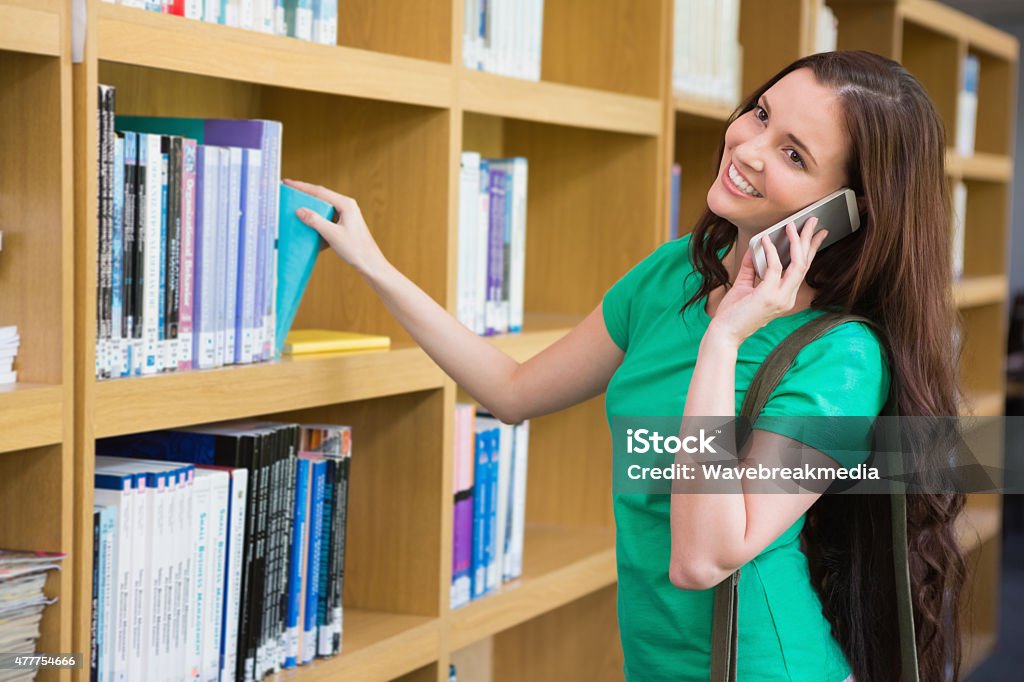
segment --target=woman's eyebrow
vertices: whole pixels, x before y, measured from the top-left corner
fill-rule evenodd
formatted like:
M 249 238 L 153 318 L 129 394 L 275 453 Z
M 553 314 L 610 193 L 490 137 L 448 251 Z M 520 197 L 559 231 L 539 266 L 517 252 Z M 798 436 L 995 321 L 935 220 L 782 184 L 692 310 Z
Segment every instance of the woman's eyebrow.
M 787 133 L 787 137 L 808 156 L 813 163 L 817 165 L 812 153 L 809 150 L 806 145 L 799 140 L 796 136 L 791 133 Z M 766 96 L 762 95 L 761 100 L 761 104 L 768 114 L 771 117 L 771 109 Z

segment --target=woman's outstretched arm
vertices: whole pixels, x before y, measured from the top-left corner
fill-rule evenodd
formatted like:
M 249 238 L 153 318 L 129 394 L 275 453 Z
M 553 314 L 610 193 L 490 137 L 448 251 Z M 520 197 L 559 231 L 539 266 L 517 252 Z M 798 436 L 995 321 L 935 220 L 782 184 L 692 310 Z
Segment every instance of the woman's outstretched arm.
M 400 324 L 436 363 L 486 409 L 503 422 L 511 423 L 563 409 L 600 394 L 621 362 L 623 353 L 612 341 L 605 328 L 600 305 L 568 334 L 528 361 L 519 363 L 464 326 L 387 260 L 372 237 L 355 200 L 319 186 L 287 180 L 287 184 L 329 202 L 336 208 L 337 221 L 333 223 L 310 211 L 299 211 L 299 218 L 317 231 L 342 259 L 358 271 Z

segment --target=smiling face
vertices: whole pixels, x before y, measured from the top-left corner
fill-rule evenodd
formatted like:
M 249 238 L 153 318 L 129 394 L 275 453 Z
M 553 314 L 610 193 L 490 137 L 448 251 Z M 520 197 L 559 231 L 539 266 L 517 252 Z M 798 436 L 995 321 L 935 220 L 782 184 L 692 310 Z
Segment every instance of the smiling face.
M 847 184 L 846 165 L 850 149 L 850 142 L 842 117 L 840 100 L 831 90 L 819 84 L 810 68 L 801 68 L 786 75 L 764 93 L 753 109 L 738 117 L 726 130 L 724 150 L 718 174 L 707 195 L 708 205 L 712 212 L 736 225 L 742 235 L 749 237 Z

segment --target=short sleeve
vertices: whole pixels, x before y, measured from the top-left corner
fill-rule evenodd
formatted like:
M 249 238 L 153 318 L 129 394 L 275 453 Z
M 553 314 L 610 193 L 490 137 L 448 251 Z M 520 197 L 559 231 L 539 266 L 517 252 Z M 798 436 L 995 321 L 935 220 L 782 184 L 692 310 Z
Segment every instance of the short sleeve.
M 619 348 L 625 352 L 627 350 L 630 336 L 631 313 L 634 309 L 638 292 L 642 293 L 643 283 L 653 271 L 657 269 L 665 260 L 671 258 L 673 254 L 685 248 L 689 235 L 682 239 L 662 245 L 621 277 L 618 281 L 609 288 L 602 299 L 602 311 L 605 325 L 610 337 Z
M 803 348 L 755 421 L 754 428 L 770 431 L 792 438 L 828 455 L 843 467 L 852 469 L 867 459 L 871 451 L 871 436 L 875 419 L 886 405 L 890 386 L 890 373 L 884 348 L 874 332 L 864 323 L 850 322 L 839 326 Z

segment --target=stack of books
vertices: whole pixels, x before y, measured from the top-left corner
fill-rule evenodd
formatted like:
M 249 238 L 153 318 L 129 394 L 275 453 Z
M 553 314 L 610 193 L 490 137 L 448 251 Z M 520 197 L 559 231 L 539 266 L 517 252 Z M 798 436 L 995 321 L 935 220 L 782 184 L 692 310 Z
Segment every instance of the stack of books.
M 741 83 L 741 48 L 738 40 L 740 0 L 675 0 L 673 55 L 673 90 L 680 95 L 710 102 L 733 106 L 739 102 Z
M 524 299 L 528 164 L 525 158 L 490 159 L 481 157 L 478 152 L 462 152 L 460 178 L 457 307 L 457 319 L 480 336 L 522 331 Z
M 96 377 L 103 378 L 207 368 L 269 360 L 275 355 L 277 252 L 280 194 L 281 122 L 259 120 L 199 119 L 114 116 L 115 89 L 99 85 L 99 166 Z
M 243 421 L 97 440 L 95 499 L 97 506 L 94 567 L 95 614 L 93 623 L 98 679 L 195 679 L 245 682 L 341 652 L 342 590 L 352 429 L 346 426 Z
M 495 590 L 504 582 L 516 579 L 522 575 L 529 431 L 529 421 L 513 425 L 504 424 L 470 404 L 458 404 L 455 411 L 454 502 L 453 561 L 450 607 L 456 608 Z
M 192 19 L 275 35 L 296 37 L 303 40 L 332 45 L 337 43 L 338 0 L 104 0 L 105 2 L 170 14 Z
M 541 76 L 541 61 L 544 0 L 464 0 L 463 64 L 468 68 L 511 77 L 539 81 Z
M 35 654 L 43 611 L 46 606 L 57 601 L 47 597 L 44 590 L 48 572 L 59 568 L 64 554 L 0 549 L 0 652 Z M 0 680 L 25 679 L 26 671 L 0 670 Z
M 18 333 L 17 326 L 5 326 L 0 328 L 0 385 L 13 384 L 17 382 L 17 370 L 14 369 L 14 364 L 20 343 L 20 338 Z

